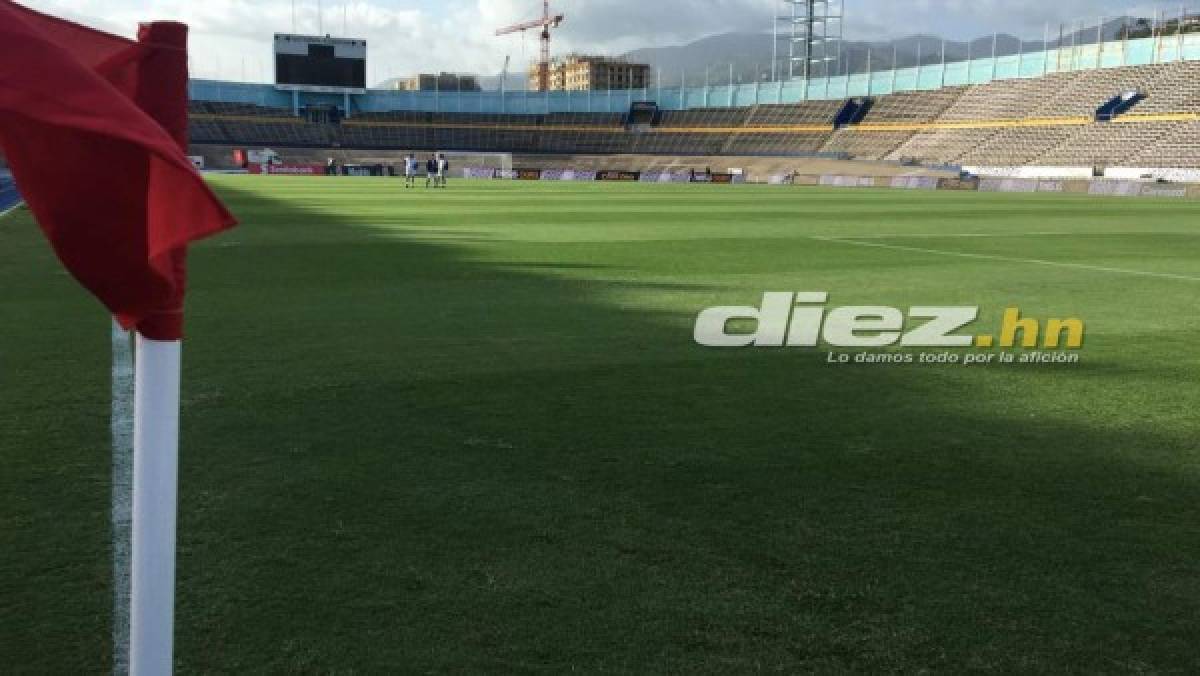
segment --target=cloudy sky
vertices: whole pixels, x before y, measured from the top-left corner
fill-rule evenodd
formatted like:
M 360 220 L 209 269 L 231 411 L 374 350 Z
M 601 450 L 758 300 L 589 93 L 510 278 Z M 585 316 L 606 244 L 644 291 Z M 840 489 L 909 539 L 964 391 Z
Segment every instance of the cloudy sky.
M 495 27 L 529 19 L 541 13 L 538 0 L 276 0 L 18 0 L 31 7 L 130 36 L 139 20 L 175 19 L 192 25 L 192 72 L 198 77 L 268 81 L 271 62 L 271 35 L 275 32 L 330 33 L 369 40 L 369 82 L 434 69 L 497 74 L 509 54 L 516 69 L 536 56 L 536 35 L 493 37 Z M 1128 14 L 1151 16 L 1157 11 L 1178 13 L 1181 0 L 845 0 L 847 38 L 882 39 L 920 32 L 962 39 L 1002 31 L 1039 38 L 1045 24 Z M 556 34 L 555 51 L 582 51 L 617 54 L 639 47 L 678 45 L 709 35 L 733 31 L 769 32 L 776 0 L 552 0 L 552 8 L 567 15 L 566 23 Z M 1200 0 L 1182 0 L 1199 10 Z

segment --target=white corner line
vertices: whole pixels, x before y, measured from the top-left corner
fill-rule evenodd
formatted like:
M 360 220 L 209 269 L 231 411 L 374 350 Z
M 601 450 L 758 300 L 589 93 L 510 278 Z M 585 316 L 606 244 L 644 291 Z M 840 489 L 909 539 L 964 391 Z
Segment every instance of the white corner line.
M 0 219 L 15 211 L 25 204 L 22 200 L 16 204 L 8 209 L 0 211 Z

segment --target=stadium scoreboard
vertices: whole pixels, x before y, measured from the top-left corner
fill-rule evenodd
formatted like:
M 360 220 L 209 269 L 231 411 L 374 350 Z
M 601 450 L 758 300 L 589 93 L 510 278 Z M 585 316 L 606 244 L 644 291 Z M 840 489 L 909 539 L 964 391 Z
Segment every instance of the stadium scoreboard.
M 360 92 L 366 90 L 366 64 L 367 44 L 365 40 L 286 34 L 274 34 L 274 45 L 276 87 L 283 89 L 294 89 L 310 91 L 342 92 L 347 91 Z

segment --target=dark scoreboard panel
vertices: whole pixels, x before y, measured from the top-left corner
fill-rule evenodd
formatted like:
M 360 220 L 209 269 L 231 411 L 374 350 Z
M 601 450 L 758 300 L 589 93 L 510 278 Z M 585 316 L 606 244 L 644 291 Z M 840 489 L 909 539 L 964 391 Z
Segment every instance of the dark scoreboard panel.
M 313 36 L 277 34 L 275 38 L 275 66 L 277 86 L 305 88 L 350 89 L 360 90 L 366 88 L 366 41 Z

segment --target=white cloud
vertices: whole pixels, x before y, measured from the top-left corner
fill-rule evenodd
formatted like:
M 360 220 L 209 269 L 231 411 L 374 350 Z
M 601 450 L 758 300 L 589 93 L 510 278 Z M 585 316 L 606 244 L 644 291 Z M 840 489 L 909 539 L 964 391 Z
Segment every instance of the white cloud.
M 139 21 L 158 19 L 182 20 L 192 27 L 192 69 L 196 76 L 229 79 L 270 80 L 272 33 L 292 31 L 294 6 L 296 31 L 342 34 L 343 16 L 348 34 L 369 40 L 369 81 L 376 82 L 392 76 L 440 70 L 498 73 L 507 54 L 513 58 L 513 69 L 520 69 L 538 53 L 537 33 L 496 38 L 495 28 L 528 19 L 540 14 L 540 2 L 528 0 L 323 0 L 323 21 L 318 21 L 317 0 L 100 0 L 24 0 L 31 7 L 125 35 L 132 35 Z M 552 0 L 553 9 L 566 13 L 566 22 L 554 35 L 554 52 L 583 51 L 616 54 L 641 47 L 680 44 L 714 33 L 769 31 L 774 0 Z M 1042 24 L 1082 19 L 1094 22 L 1100 15 L 1113 16 L 1135 10 L 1148 16 L 1157 10 L 1177 11 L 1179 0 L 905 0 L 849 0 L 846 30 L 849 37 L 879 39 L 914 33 L 939 33 L 958 38 L 980 35 L 996 30 L 1040 36 Z

